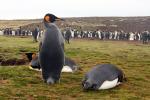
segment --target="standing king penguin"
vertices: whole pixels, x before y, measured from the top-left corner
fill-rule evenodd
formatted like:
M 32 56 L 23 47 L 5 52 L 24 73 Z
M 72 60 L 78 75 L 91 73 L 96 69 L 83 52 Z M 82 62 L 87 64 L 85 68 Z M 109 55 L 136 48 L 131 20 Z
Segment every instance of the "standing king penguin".
M 61 73 L 62 67 L 63 69 L 64 61 L 64 40 L 62 35 L 59 29 L 54 23 L 56 21 L 63 20 L 59 18 L 52 14 L 46 14 L 44 18 L 44 21 L 45 31 L 43 35 L 42 39 L 40 43 L 39 50 L 39 61 L 40 65 L 42 68 L 42 76 L 44 80 L 45 83 L 49 84 L 53 84 L 59 81 Z

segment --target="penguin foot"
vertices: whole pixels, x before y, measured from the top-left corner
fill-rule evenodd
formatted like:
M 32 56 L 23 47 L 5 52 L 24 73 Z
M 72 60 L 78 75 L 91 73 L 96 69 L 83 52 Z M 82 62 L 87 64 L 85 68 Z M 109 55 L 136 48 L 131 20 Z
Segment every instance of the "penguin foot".
M 55 82 L 53 78 L 49 77 L 46 82 L 48 85 L 54 84 Z

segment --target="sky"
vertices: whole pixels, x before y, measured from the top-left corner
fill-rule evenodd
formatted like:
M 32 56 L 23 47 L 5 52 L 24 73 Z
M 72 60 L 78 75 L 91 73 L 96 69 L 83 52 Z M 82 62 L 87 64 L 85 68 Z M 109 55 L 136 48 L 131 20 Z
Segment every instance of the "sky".
M 59 17 L 96 17 L 115 16 L 150 16 L 150 0 L 0 0 L 0 19 L 32 19 L 43 18 L 43 16 L 47 13 L 51 13 Z

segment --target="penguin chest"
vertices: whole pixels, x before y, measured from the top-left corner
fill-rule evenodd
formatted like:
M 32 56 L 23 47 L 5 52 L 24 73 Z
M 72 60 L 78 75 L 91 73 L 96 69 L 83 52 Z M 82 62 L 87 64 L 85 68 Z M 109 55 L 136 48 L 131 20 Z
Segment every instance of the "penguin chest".
M 73 72 L 73 70 L 68 66 L 63 66 L 62 71 L 63 72 Z
M 100 85 L 99 90 L 102 89 L 109 89 L 114 87 L 120 84 L 120 82 L 118 82 L 118 78 L 115 79 L 111 81 L 107 81 L 107 80 L 103 82 L 101 86 Z

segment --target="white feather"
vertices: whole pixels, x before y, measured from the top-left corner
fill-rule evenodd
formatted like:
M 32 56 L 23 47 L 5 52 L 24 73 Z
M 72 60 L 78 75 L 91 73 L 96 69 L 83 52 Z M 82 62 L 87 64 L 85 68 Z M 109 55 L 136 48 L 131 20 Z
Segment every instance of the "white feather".
M 114 87 L 120 84 L 120 82 L 118 82 L 118 78 L 114 79 L 116 80 L 110 81 L 104 81 L 103 84 L 98 88 L 101 89 L 109 89 Z
M 63 66 L 61 73 L 62 72 L 68 72 L 73 73 L 73 70 L 68 66 Z M 42 71 L 42 69 L 33 68 L 30 66 L 29 65 L 29 69 L 37 71 Z
M 73 70 L 68 66 L 63 66 L 62 72 L 73 72 Z

